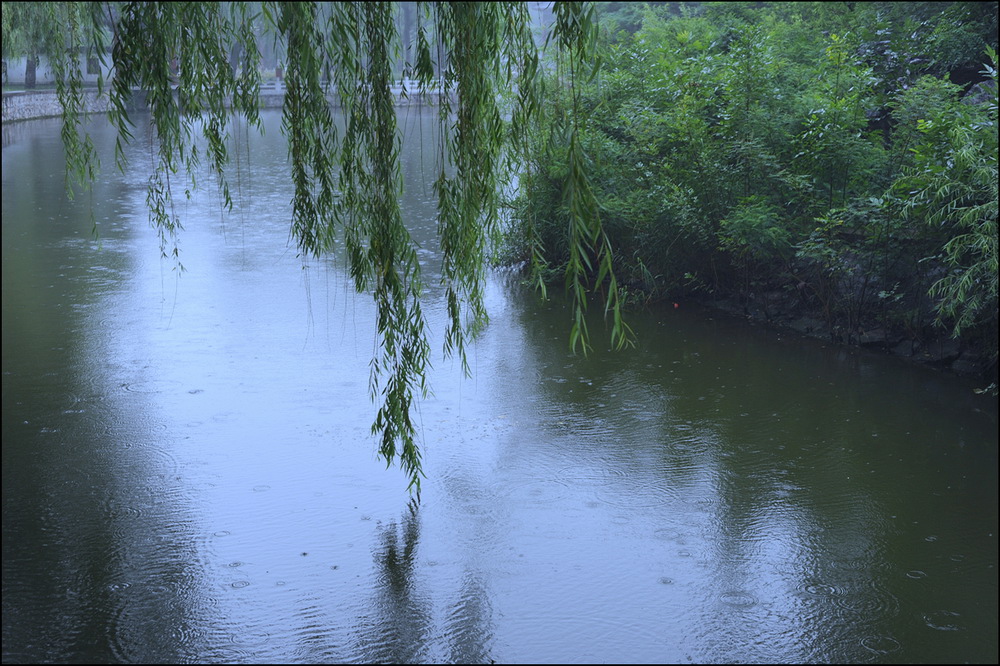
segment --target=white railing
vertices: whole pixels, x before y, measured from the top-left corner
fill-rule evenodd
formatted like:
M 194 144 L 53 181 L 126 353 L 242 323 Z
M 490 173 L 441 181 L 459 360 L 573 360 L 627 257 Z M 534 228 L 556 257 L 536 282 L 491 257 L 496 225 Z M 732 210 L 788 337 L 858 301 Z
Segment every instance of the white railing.
M 392 83 L 389 88 L 392 93 L 397 96 L 421 93 L 419 81 L 412 79 L 402 79 Z M 261 92 L 285 93 L 286 85 L 283 78 L 274 78 L 263 81 L 261 85 Z M 429 84 L 422 92 L 436 94 L 442 94 L 444 90 L 439 80 L 432 80 Z M 336 91 L 336 85 L 331 85 L 329 89 L 332 91 Z

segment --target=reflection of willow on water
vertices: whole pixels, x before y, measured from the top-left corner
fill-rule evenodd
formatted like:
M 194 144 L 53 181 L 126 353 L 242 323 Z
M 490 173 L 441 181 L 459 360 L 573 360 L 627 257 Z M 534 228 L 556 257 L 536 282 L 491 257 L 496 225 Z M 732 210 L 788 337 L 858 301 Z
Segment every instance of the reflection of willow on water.
M 419 509 L 415 503 L 411 501 L 408 513 L 404 515 L 402 526 L 398 527 L 394 522 L 380 529 L 381 548 L 375 553 L 376 561 L 380 568 L 378 576 L 378 584 L 380 588 L 386 588 L 395 596 L 402 597 L 409 594 L 414 583 L 415 555 L 420 533 Z
M 360 618 L 358 643 L 364 654 L 358 656 L 363 660 L 384 663 L 407 663 L 428 661 L 426 650 L 432 619 L 431 598 L 421 590 L 416 574 L 416 555 L 420 534 L 419 509 L 411 503 L 409 512 L 405 514 L 400 525 L 392 522 L 379 528 L 379 537 L 374 556 L 376 568 L 374 597 L 368 616 Z
M 392 522 L 379 528 L 379 539 L 374 554 L 376 567 L 374 597 L 369 615 L 361 619 L 357 643 L 363 653 L 356 656 L 362 660 L 383 663 L 485 663 L 491 661 L 490 652 L 493 635 L 489 595 L 480 576 L 468 571 L 463 577 L 457 598 L 444 601 L 443 626 L 435 624 L 432 593 L 428 586 L 428 576 L 419 572 L 417 554 L 420 537 L 419 506 L 412 500 L 400 523 Z
M 493 635 L 492 610 L 490 603 L 491 593 L 486 587 L 480 575 L 470 572 L 463 577 L 459 598 L 455 603 L 449 603 L 445 631 L 449 653 L 444 661 L 451 663 L 494 663 L 495 659 L 491 656 Z

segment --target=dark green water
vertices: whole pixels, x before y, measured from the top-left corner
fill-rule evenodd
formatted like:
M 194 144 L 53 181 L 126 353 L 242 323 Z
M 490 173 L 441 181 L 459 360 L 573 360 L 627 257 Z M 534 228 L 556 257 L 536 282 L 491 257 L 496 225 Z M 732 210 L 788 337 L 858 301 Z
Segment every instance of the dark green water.
M 113 174 L 108 131 L 95 124 L 106 172 L 92 195 L 66 201 L 57 121 L 36 121 L 3 128 L 3 662 L 831 662 L 997 662 L 997 402 L 971 392 L 977 384 L 884 358 L 769 333 L 687 306 L 634 314 L 638 348 L 582 358 L 568 354 L 568 312 L 496 277 L 488 290 L 492 321 L 470 356 L 474 377 L 465 380 L 456 362 L 436 357 L 431 396 L 418 408 L 427 475 L 420 508 L 409 509 L 404 476 L 375 459 L 367 385 L 374 335 L 371 304 L 351 291 L 337 262 L 302 264 L 288 238 L 290 187 L 278 114 L 270 113 L 266 138 L 252 139 L 239 212 L 223 219 L 211 186 L 180 205 L 182 276 L 162 260 L 145 212 L 146 146 L 135 146 L 128 174 Z M 412 111 L 404 158 L 409 187 L 403 205 L 429 275 L 436 271 L 435 212 L 419 138 L 433 139 L 431 118 Z M 446 311 L 431 279 L 425 313 L 438 334 Z M 91 236 L 91 206 L 102 240 Z

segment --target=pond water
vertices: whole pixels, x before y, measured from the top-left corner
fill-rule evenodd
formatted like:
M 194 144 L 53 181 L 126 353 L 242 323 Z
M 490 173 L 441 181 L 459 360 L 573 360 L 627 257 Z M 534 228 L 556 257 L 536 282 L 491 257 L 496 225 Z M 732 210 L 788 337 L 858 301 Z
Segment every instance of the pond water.
M 997 402 L 972 391 L 979 384 L 885 358 L 765 331 L 686 305 L 633 313 L 636 348 L 575 357 L 568 350 L 569 313 L 557 299 L 546 303 L 508 279 L 492 276 L 487 295 L 492 321 L 469 355 L 474 376 L 464 379 L 459 363 L 435 355 L 431 396 L 418 405 L 426 474 L 420 506 L 412 506 L 403 474 L 376 459 L 367 376 L 375 339 L 370 298 L 354 294 L 338 261 L 302 261 L 289 238 L 290 186 L 279 114 L 266 112 L 266 136 L 242 139 L 251 159 L 240 168 L 236 211 L 223 217 L 212 183 L 179 204 L 182 275 L 161 253 L 147 220 L 144 185 L 150 159 L 142 118 L 127 174 L 113 171 L 112 135 L 100 119 L 91 127 L 106 165 L 93 193 L 66 200 L 58 121 L 32 121 L 3 128 L 3 662 L 854 662 L 997 662 Z M 410 108 L 403 159 L 408 188 L 402 203 L 429 277 L 439 261 L 430 173 L 433 115 Z M 425 313 L 437 336 L 446 312 L 435 279 L 429 278 Z

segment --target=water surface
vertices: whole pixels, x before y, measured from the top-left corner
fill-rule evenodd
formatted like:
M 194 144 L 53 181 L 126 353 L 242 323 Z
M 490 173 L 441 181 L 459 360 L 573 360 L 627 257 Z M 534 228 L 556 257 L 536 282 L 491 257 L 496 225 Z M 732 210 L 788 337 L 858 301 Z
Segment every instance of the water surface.
M 404 475 L 376 459 L 367 373 L 375 339 L 370 299 L 354 294 L 338 261 L 303 261 L 289 237 L 290 185 L 278 113 L 266 112 L 266 137 L 241 140 L 251 159 L 231 175 L 238 190 L 236 212 L 225 217 L 210 185 L 178 203 L 182 273 L 161 252 L 144 207 L 149 148 L 140 140 L 126 175 L 112 172 L 111 137 L 101 120 L 92 125 L 106 168 L 92 194 L 66 200 L 57 121 L 33 121 L 3 127 L 3 660 L 106 662 L 863 662 L 997 662 L 997 400 L 972 393 L 978 384 L 884 358 L 764 331 L 688 306 L 633 314 L 639 345 L 631 350 L 574 357 L 568 350 L 569 313 L 558 300 L 546 303 L 498 275 L 488 289 L 491 324 L 471 352 L 472 378 L 437 353 L 430 379 L 433 395 L 418 405 L 426 474 L 420 507 L 411 506 Z M 402 204 L 428 278 L 426 316 L 439 337 L 446 313 L 434 278 L 441 253 L 434 244 L 433 115 L 410 109 L 404 154 L 407 188 Z

